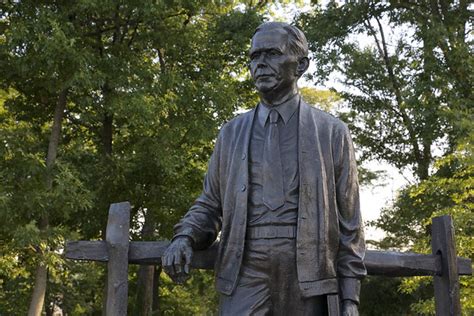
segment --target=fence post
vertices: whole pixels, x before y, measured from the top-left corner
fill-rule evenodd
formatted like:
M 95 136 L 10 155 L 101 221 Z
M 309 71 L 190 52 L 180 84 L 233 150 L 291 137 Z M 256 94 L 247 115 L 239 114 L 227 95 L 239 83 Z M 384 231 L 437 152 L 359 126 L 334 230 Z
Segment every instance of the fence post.
M 109 259 L 107 266 L 108 271 L 106 313 L 107 316 L 127 316 L 128 292 L 128 261 L 129 239 L 130 215 L 130 206 L 129 202 L 110 204 L 106 235 L 106 240 Z
M 436 308 L 436 315 L 443 316 L 447 315 L 454 316 L 461 315 L 460 296 L 458 268 L 452 219 L 450 216 L 441 216 L 433 218 L 432 223 L 432 254 L 441 256 L 441 274 L 434 276 L 435 304 Z

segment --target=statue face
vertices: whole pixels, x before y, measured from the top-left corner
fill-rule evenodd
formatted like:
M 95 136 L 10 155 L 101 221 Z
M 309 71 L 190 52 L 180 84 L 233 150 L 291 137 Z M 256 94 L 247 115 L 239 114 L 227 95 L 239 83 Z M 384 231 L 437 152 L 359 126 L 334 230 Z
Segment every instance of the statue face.
M 260 31 L 255 34 L 252 40 L 252 45 L 249 53 L 250 59 L 249 68 L 257 90 L 262 93 L 278 92 L 291 89 L 299 78 L 296 74 L 296 70 L 298 63 L 298 58 L 288 49 L 288 35 L 284 30 L 280 29 L 272 29 L 274 30 Z

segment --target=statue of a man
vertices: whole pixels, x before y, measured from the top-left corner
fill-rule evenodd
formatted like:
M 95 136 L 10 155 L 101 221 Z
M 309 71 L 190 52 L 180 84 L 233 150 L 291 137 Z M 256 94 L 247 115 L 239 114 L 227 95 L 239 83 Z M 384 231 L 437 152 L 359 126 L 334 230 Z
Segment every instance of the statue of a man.
M 223 126 L 219 134 L 204 182 L 203 192 L 184 217 L 175 227 L 175 235 L 163 258 L 163 268 L 175 281 L 182 282 L 187 278 L 193 251 L 207 248 L 219 237 L 219 249 L 215 265 L 216 287 L 220 294 L 219 315 L 327 315 L 326 294 L 339 293 L 343 315 L 358 315 L 360 280 L 367 273 L 363 263 L 365 246 L 361 221 L 356 164 L 351 138 L 346 125 L 334 117 L 305 103 L 298 92 L 297 81 L 309 67 L 308 46 L 305 36 L 298 28 L 284 23 L 271 22 L 260 25 L 256 30 L 252 39 L 249 68 L 261 100 L 256 108 L 235 118 Z

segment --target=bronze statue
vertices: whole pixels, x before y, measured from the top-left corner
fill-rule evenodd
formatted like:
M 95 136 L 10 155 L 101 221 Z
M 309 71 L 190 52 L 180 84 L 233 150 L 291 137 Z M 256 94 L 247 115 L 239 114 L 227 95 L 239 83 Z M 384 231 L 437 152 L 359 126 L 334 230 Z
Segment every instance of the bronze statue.
M 363 262 L 365 246 L 361 222 L 356 165 L 351 138 L 346 125 L 334 117 L 305 103 L 298 94 L 297 81 L 309 67 L 308 46 L 305 36 L 298 28 L 284 23 L 271 22 L 260 25 L 256 30 L 252 39 L 249 68 L 260 96 L 260 102 L 255 109 L 238 116 L 223 126 L 219 134 L 204 182 L 203 191 L 185 216 L 175 227 L 175 236 L 162 261 L 165 271 L 179 284 L 188 278 L 193 250 L 205 249 L 218 239 L 219 247 L 215 268 L 217 289 L 220 293 L 219 315 L 327 315 L 326 294 L 339 293 L 343 315 L 358 315 L 360 280 L 366 273 Z

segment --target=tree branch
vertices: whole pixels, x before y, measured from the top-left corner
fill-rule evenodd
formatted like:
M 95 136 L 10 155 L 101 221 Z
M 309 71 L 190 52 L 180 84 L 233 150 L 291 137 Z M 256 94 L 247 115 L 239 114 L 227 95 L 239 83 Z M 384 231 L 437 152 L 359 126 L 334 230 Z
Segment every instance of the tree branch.
M 365 22 L 376 43 L 378 50 L 381 55 L 383 59 L 388 76 L 392 84 L 392 90 L 394 94 L 398 107 L 398 109 L 392 108 L 392 110 L 400 116 L 402 120 L 408 131 L 409 139 L 410 142 L 413 147 L 413 151 L 415 158 L 417 162 L 421 163 L 423 159 L 419 146 L 415 131 L 408 115 L 403 109 L 403 100 L 398 81 L 394 73 L 393 67 L 391 63 L 386 41 L 384 30 L 379 18 L 377 16 L 373 16 L 377 24 L 379 31 L 380 37 L 380 41 L 378 38 L 374 29 L 370 23 L 370 21 Z

